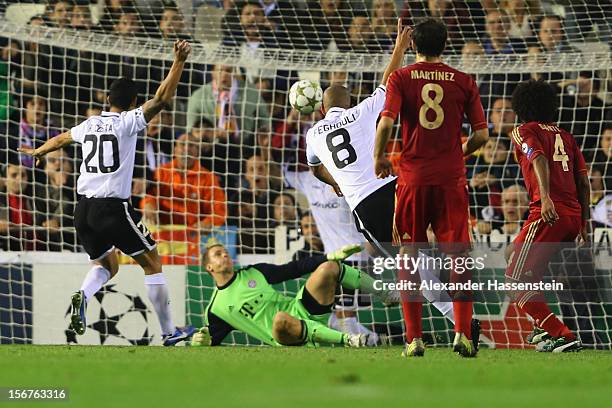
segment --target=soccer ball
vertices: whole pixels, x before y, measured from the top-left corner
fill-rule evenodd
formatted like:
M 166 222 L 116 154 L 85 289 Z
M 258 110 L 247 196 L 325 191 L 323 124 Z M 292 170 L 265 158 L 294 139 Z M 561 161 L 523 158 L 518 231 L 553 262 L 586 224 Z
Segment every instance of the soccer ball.
M 289 94 L 289 102 L 291 106 L 302 114 L 309 114 L 321 108 L 323 92 L 319 84 L 308 80 L 300 80 L 292 85 Z

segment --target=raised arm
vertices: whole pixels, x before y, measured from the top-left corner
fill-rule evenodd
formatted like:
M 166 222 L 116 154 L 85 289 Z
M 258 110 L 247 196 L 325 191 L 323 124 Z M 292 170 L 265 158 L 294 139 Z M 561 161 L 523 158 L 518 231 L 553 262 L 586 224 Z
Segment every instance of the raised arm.
M 383 75 L 381 83 L 386 86 L 389 77 L 393 72 L 401 67 L 406 50 L 410 47 L 410 42 L 413 29 L 412 27 L 402 27 L 402 19 L 400 18 L 397 23 L 397 35 L 395 45 L 389 62 Z
M 375 175 L 379 178 L 385 178 L 394 174 L 391 162 L 385 157 L 385 153 L 388 141 L 393 131 L 393 126 L 396 119 L 400 113 L 402 105 L 402 94 L 401 90 L 402 86 L 401 69 L 390 73 L 387 83 L 386 98 L 384 108 L 380 115 L 380 118 L 377 126 L 375 143 L 373 156 L 375 165 Z
M 143 104 L 143 111 L 144 117 L 147 123 L 163 109 L 167 107 L 171 102 L 174 96 L 183 71 L 185 62 L 191 51 L 191 45 L 186 41 L 183 40 L 174 42 L 174 61 L 168 74 L 157 90 L 154 97 Z
M 313 272 L 321 264 L 328 261 L 327 257 L 323 255 L 296 260 L 283 265 L 265 264 L 257 264 L 252 266 L 263 274 L 267 282 L 271 284 L 280 283 L 289 280 L 295 279 Z
M 38 165 L 41 158 L 46 155 L 46 154 L 60 149 L 71 144 L 73 141 L 70 131 L 67 131 L 56 136 L 48 140 L 41 146 L 35 149 L 31 148 L 18 148 L 19 152 L 29 155 L 36 159 L 36 165 Z
M 322 264 L 328 261 L 337 262 L 341 262 L 353 255 L 362 251 L 363 247 L 358 244 L 348 244 L 334 251 L 324 255 L 310 257 L 293 261 L 283 265 L 265 264 L 252 265 L 265 276 L 267 283 L 274 284 L 297 278 L 313 272 Z

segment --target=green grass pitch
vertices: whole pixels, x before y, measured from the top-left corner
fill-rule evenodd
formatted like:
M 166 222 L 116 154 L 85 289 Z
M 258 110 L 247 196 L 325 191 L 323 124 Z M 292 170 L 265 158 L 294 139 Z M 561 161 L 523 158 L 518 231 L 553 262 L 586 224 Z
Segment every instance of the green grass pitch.
M 608 407 L 612 397 L 612 353 L 591 351 L 563 354 L 537 354 L 530 350 L 482 350 L 477 359 L 462 359 L 445 349 L 428 349 L 423 359 L 400 359 L 401 348 L 380 349 L 306 348 L 233 347 L 199 348 L 52 346 L 6 346 L 0 346 L 0 387 L 64 387 L 69 389 L 69 402 L 0 403 L 0 408 L 8 405 L 19 407 L 65 406 L 91 408 L 102 407 L 222 407 L 310 408 L 347 406 L 360 407 L 510 407 L 514 408 L 535 406 L 560 407 Z

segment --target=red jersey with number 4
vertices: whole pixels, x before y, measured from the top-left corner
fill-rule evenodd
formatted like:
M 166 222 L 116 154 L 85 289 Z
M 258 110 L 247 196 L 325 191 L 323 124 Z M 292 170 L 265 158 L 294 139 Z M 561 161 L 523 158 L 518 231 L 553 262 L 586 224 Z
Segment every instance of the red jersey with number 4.
M 587 175 L 587 171 L 584 158 L 573 136 L 569 133 L 553 124 L 547 124 L 535 122 L 528 122 L 514 129 L 511 134 L 516 154 L 528 191 L 530 199 L 530 213 L 539 214 L 541 210 L 540 193 L 537 178 L 532 163 L 535 158 L 541 155 L 547 158 L 550 171 L 549 182 L 550 197 L 554 204 L 558 215 L 581 216 L 581 207 L 578 200 L 575 179 L 578 174 Z
M 400 164 L 399 184 L 419 185 L 438 185 L 456 183 L 460 179 L 465 179 L 465 167 L 462 149 L 461 132 L 464 115 L 468 118 L 473 130 L 485 129 L 487 125 L 477 85 L 471 76 L 441 63 L 418 62 L 398 70 L 391 75 L 387 84 L 387 93 L 385 107 L 381 115 L 395 119 L 401 114 L 403 146 Z

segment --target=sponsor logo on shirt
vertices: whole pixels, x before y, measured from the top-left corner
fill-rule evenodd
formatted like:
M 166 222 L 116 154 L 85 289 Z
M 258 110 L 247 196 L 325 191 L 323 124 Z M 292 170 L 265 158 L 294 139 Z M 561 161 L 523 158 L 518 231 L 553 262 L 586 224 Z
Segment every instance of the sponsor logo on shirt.
M 340 205 L 336 202 L 330 202 L 324 203 L 316 201 L 312 203 L 311 202 L 311 206 L 323 209 L 337 209 L 339 206 Z

